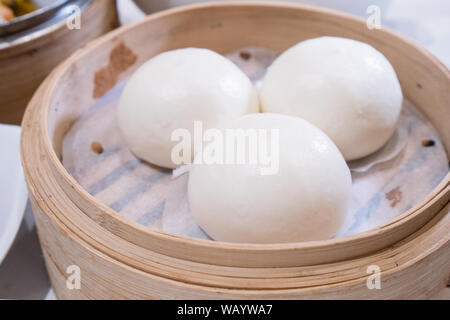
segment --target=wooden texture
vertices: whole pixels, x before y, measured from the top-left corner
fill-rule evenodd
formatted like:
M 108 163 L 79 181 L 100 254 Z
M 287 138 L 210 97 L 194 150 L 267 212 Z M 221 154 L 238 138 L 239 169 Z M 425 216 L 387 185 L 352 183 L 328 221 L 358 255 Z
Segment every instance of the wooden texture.
M 364 21 L 331 11 L 295 5 L 259 3 L 239 3 L 196 5 L 158 13 L 137 24 L 119 29 L 89 44 L 65 61 L 46 79 L 29 105 L 23 124 L 22 159 L 48 269 L 58 298 L 355 298 L 410 298 L 429 297 L 444 287 L 450 274 L 450 217 L 448 204 L 450 196 L 449 175 L 434 189 L 428 197 L 393 221 L 376 229 L 352 236 L 331 240 L 300 243 L 257 245 L 223 243 L 182 237 L 146 228 L 125 219 L 90 196 L 65 170 L 60 162 L 62 138 L 75 120 L 111 85 L 129 75 L 142 63 L 159 52 L 187 46 L 206 47 L 223 53 L 248 45 L 261 46 L 280 52 L 302 40 L 323 35 L 332 35 L 352 38 L 370 43 L 386 55 L 398 73 L 404 94 L 428 116 L 438 131 L 447 151 L 450 150 L 449 106 L 450 96 L 450 78 L 448 70 L 427 52 L 387 30 L 367 30 Z M 65 285 L 66 268 L 74 263 L 82 269 L 82 290 L 68 290 Z M 367 290 L 367 267 L 374 264 L 381 268 L 382 290 Z
M 115 6 L 115 1 L 105 0 L 95 0 L 82 14 L 80 30 L 71 30 L 67 28 L 65 20 L 44 30 L 38 31 L 43 35 L 27 41 L 16 41 L 0 51 L 0 123 L 20 124 L 26 106 L 37 88 L 54 67 L 88 42 L 119 26 Z

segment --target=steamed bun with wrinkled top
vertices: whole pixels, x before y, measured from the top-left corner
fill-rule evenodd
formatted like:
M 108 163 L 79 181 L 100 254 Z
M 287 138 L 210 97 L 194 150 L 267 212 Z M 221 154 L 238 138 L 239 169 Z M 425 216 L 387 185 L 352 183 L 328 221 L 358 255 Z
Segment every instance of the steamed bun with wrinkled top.
M 394 69 L 384 55 L 368 44 L 349 39 L 334 37 L 320 37 L 301 42 L 281 54 L 269 68 L 262 84 L 260 99 L 263 112 L 280 113 L 301 117 L 322 129 L 336 144 L 347 160 L 357 159 L 369 155 L 382 147 L 393 134 L 401 109 L 403 98 L 401 88 Z
M 127 83 L 119 100 L 118 113 L 118 124 L 129 147 L 136 156 L 151 163 L 163 167 L 174 168 L 180 165 L 173 162 L 171 157 L 172 149 L 178 142 L 172 140 L 172 133 L 177 129 L 188 129 L 193 137 L 194 120 L 202 120 L 203 130 L 218 127 L 227 122 L 245 114 L 259 111 L 259 104 L 256 91 L 248 77 L 235 65 L 224 57 L 210 50 L 197 48 L 185 48 L 162 53 L 154 57 L 141 66 L 131 77 Z

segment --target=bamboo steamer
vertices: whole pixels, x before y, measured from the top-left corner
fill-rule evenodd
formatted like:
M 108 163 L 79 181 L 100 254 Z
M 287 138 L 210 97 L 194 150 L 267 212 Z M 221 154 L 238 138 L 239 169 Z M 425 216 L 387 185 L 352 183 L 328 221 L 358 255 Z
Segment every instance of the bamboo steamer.
M 41 25 L 26 31 L 6 37 L 6 42 L 0 41 L 0 99 L 0 123 L 20 124 L 25 109 L 33 94 L 52 69 L 74 52 L 90 41 L 117 27 L 118 23 L 115 1 L 105 0 L 74 1 L 67 5 L 79 5 L 81 11 L 81 28 L 72 30 L 67 27 L 66 20 L 55 17 Z
M 66 171 L 60 162 L 62 138 L 75 120 L 98 98 L 121 79 L 132 74 L 140 64 L 159 52 L 187 46 L 205 47 L 223 53 L 248 45 L 261 46 L 280 52 L 302 40 L 323 35 L 343 36 L 367 42 L 385 54 L 396 69 L 405 95 L 428 116 L 438 131 L 446 150 L 450 150 L 450 75 L 448 70 L 427 52 L 388 30 L 368 30 L 363 20 L 324 9 L 287 4 L 241 2 L 200 4 L 169 10 L 150 16 L 142 22 L 116 30 L 82 48 L 54 70 L 41 86 L 28 106 L 23 122 L 22 159 L 42 247 L 53 287 L 58 298 L 65 299 L 161 299 L 180 298 L 184 299 L 325 298 L 361 299 L 366 298 L 426 298 L 441 290 L 446 284 L 450 274 L 450 173 L 425 199 L 390 223 L 369 231 L 348 237 L 315 242 L 258 245 L 223 243 L 184 237 L 147 228 L 124 218 L 89 195 Z M 66 287 L 67 267 L 75 264 L 81 268 L 81 289 L 71 291 Z M 369 290 L 366 284 L 370 264 L 381 268 L 381 290 Z

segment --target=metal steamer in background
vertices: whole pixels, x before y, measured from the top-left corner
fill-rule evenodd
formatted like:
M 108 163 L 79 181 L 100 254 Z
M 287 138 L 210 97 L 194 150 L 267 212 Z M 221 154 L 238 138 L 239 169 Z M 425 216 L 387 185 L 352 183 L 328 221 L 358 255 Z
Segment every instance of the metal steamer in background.
M 29 13 L 15 18 L 8 22 L 0 24 L 0 79 L 9 79 L 0 83 L 0 123 L 20 124 L 26 106 L 35 91 L 52 69 L 78 49 L 88 42 L 110 31 L 118 26 L 118 21 L 115 0 L 35 0 L 38 9 Z M 80 27 L 70 28 L 70 21 L 74 19 L 74 15 L 79 15 Z

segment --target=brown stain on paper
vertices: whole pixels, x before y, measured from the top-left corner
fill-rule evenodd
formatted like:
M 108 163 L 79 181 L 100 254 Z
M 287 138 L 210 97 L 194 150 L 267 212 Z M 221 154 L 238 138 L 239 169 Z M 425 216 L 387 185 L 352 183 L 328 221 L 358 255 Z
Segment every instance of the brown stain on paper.
M 391 201 L 390 207 L 395 207 L 402 199 L 402 193 L 400 189 L 400 187 L 397 187 L 386 193 L 386 199 Z
M 101 143 L 96 141 L 95 141 L 91 143 L 91 150 L 95 153 L 99 154 L 103 153 L 104 149 Z
M 94 86 L 93 97 L 96 99 L 101 97 L 105 95 L 110 89 L 114 87 L 118 80 L 120 74 L 124 72 L 134 64 L 137 60 L 137 55 L 132 52 L 123 42 L 122 42 L 115 46 L 112 50 L 109 57 L 109 64 L 105 67 L 97 71 L 94 76 Z

